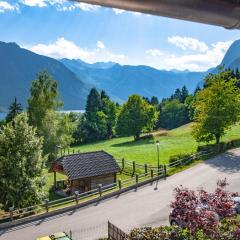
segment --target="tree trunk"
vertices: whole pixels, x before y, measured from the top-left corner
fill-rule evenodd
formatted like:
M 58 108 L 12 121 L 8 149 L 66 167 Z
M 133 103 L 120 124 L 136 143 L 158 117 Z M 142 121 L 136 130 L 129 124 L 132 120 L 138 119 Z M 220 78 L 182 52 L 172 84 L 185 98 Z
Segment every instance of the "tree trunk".
M 220 140 L 220 134 L 215 134 L 216 144 L 219 144 Z
M 138 133 L 134 136 L 134 140 L 137 141 L 140 139 L 140 134 Z

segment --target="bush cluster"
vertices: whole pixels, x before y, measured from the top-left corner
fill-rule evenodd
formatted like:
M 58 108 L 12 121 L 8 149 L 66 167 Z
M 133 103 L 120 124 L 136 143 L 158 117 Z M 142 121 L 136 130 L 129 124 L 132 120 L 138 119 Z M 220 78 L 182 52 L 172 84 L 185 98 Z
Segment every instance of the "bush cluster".
M 155 228 L 147 227 L 143 228 L 139 228 L 133 229 L 129 235 L 128 240 L 240 240 L 240 218 L 235 216 L 236 217 L 226 218 L 218 225 L 216 230 L 212 236 L 209 236 L 201 230 L 196 231 L 195 233 L 191 233 L 188 229 L 172 226 L 163 226 Z
M 180 160 L 186 159 L 190 159 L 192 155 L 193 154 L 177 154 L 179 155 L 174 155 L 170 157 L 169 162 L 171 164 L 172 164 Z

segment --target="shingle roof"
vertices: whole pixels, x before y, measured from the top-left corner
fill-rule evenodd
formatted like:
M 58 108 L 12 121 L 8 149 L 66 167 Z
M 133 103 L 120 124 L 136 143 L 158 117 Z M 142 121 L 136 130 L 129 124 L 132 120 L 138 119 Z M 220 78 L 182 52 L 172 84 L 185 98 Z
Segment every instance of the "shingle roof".
M 73 154 L 61 157 L 55 161 L 58 164 L 63 166 L 64 171 L 69 178 L 71 180 L 89 177 L 97 176 L 106 174 L 113 173 L 120 171 L 120 169 L 116 161 L 113 156 L 104 151 L 95 151 L 97 152 L 92 152 Z

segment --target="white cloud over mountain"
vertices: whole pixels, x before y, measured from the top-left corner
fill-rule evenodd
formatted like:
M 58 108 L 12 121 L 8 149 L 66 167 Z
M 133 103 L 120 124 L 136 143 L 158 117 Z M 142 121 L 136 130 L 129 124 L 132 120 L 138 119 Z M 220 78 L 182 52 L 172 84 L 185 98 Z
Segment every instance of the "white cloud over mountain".
M 168 42 L 176 46 L 177 47 L 181 48 L 183 50 L 192 50 L 197 51 L 204 52 L 208 51 L 208 47 L 205 43 L 200 41 L 197 39 L 189 37 L 172 36 L 174 37 L 168 37 Z
M 175 45 L 185 51 L 186 50 L 190 51 L 189 55 L 185 53 L 183 54 L 176 54 L 171 52 L 163 51 L 160 49 L 150 49 L 146 51 L 147 56 L 145 58 L 149 65 L 153 66 L 157 68 L 166 69 L 168 70 L 173 69 L 183 70 L 188 69 L 194 71 L 204 71 L 219 64 L 223 58 L 226 52 L 232 43 L 234 41 L 218 42 L 214 43 L 209 46 L 207 44 L 196 39 L 191 38 L 169 37 L 168 42 Z
M 39 44 L 32 46 L 22 46 L 36 53 L 47 56 L 59 59 L 63 58 L 76 59 L 81 59 L 83 60 L 91 63 L 100 61 L 104 61 L 123 62 L 126 58 L 126 56 L 122 54 L 117 54 L 113 53 L 107 49 L 102 41 L 98 41 L 96 44 L 96 48 L 92 49 L 86 49 L 82 48 L 73 42 L 66 39 L 62 37 L 63 38 L 59 38 L 54 42 L 46 44 Z

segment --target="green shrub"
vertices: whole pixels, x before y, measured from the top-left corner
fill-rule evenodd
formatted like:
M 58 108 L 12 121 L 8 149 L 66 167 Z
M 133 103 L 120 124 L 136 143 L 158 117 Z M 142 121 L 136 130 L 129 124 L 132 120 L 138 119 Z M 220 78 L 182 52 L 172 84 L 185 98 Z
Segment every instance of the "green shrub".
M 175 163 L 180 160 L 186 160 L 191 158 L 192 154 L 177 154 L 179 155 L 174 155 L 170 157 L 169 162 L 171 164 Z
M 130 232 L 128 240 L 217 240 L 215 239 L 224 240 L 240 240 L 240 216 L 234 216 L 234 217 L 228 218 L 223 219 L 217 226 L 217 231 L 209 236 L 204 234 L 202 230 L 198 230 L 197 232 L 193 234 L 187 229 L 171 226 L 162 226 L 155 228 L 148 227 L 140 228 L 135 228 Z

